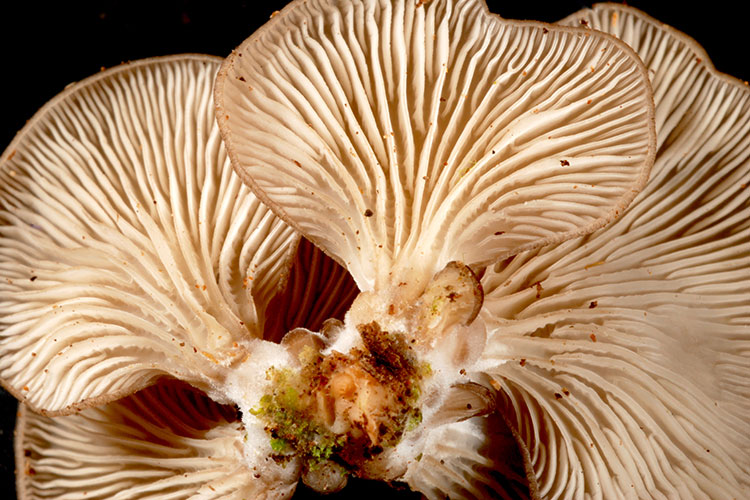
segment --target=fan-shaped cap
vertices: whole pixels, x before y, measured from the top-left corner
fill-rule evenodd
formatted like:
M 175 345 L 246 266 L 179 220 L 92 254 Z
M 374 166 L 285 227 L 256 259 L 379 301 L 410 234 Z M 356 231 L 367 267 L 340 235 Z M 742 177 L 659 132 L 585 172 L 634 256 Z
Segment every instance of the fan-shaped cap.
M 292 230 L 271 214 L 232 172 L 214 120 L 211 87 L 219 64 L 216 58 L 201 56 L 177 56 L 122 65 L 74 85 L 45 106 L 18 135 L 0 160 L 0 324 L 0 378 L 7 389 L 37 410 L 62 414 L 90 404 L 99 404 L 131 393 L 167 373 L 207 389 L 221 377 L 220 369 L 247 356 L 253 339 L 262 337 L 264 308 L 279 286 L 296 244 Z
M 36 500 L 44 498 L 98 499 L 143 498 L 163 499 L 182 498 L 264 499 L 290 496 L 295 487 L 296 477 L 291 466 L 287 472 L 279 466 L 259 471 L 243 464 L 244 431 L 233 407 L 219 405 L 189 386 L 174 380 L 164 379 L 155 385 L 128 397 L 101 407 L 86 409 L 78 414 L 52 418 L 35 414 L 21 405 L 16 435 L 17 489 L 20 500 Z
M 221 68 L 216 85 L 217 119 L 236 171 L 275 212 L 348 268 L 363 291 L 384 286 L 408 271 L 411 282 L 423 283 L 452 260 L 478 266 L 521 251 L 591 231 L 617 216 L 643 185 L 654 156 L 653 106 L 644 68 L 628 47 L 601 33 L 538 24 L 505 21 L 490 14 L 481 0 L 415 2 L 306 0 L 293 2 L 234 51 Z
M 431 433 L 418 463 L 410 469 L 405 478 L 411 488 L 422 493 L 428 499 L 463 498 L 481 499 L 498 498 L 527 498 L 529 492 L 536 492 L 536 485 L 528 480 L 516 439 L 510 430 L 497 413 L 485 418 L 476 418 L 439 427 Z
M 505 410 L 528 448 L 541 499 L 560 495 L 617 498 L 621 497 L 744 498 L 750 494 L 750 270 L 750 189 L 750 90 L 735 80 L 716 73 L 690 39 L 625 6 L 604 5 L 574 15 L 565 22 L 578 23 L 582 17 L 592 28 L 612 31 L 633 46 L 648 65 L 655 91 L 659 150 L 649 183 L 619 220 L 593 234 L 552 247 L 519 255 L 484 275 L 485 321 L 495 324 L 483 356 L 497 388 L 506 393 Z

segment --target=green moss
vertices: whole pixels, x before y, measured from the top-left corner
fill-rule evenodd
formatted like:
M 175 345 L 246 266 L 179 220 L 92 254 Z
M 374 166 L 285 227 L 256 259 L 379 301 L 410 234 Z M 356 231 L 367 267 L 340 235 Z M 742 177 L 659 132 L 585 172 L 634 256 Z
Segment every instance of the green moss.
M 409 432 L 417 428 L 421 424 L 422 420 L 422 412 L 416 408 L 411 411 L 407 417 L 405 427 L 405 431 Z
M 300 372 L 272 367 L 265 373 L 271 391 L 263 396 L 249 412 L 263 422 L 277 461 L 283 462 L 293 456 L 300 456 L 308 470 L 314 470 L 327 461 L 334 461 L 356 474 L 364 463 L 387 448 L 397 445 L 404 433 L 415 429 L 422 423 L 422 415 L 418 405 L 421 395 L 421 381 L 433 372 L 428 363 L 417 363 L 402 334 L 384 332 L 375 324 L 361 330 L 366 349 L 354 349 L 348 354 L 337 353 L 324 357 L 310 349 L 299 356 L 303 366 Z M 362 429 L 354 433 L 334 434 L 324 423 L 323 416 L 318 414 L 317 394 L 321 391 L 330 391 L 327 385 L 333 372 L 358 367 L 398 397 L 386 415 L 379 415 L 379 438 L 372 443 Z
M 280 397 L 282 405 L 290 411 L 295 411 L 298 409 L 299 401 L 299 394 L 297 390 L 293 387 L 287 387 L 281 392 Z
M 286 451 L 289 445 L 286 440 L 277 438 L 273 438 L 270 440 L 270 444 L 273 451 L 279 453 Z
M 274 452 L 281 454 L 293 452 L 300 455 L 308 461 L 308 467 L 315 467 L 332 456 L 346 444 L 347 436 L 337 436 L 318 424 L 301 401 L 301 392 L 305 389 L 300 376 L 286 369 L 280 370 L 272 367 L 266 374 L 267 379 L 271 381 L 273 392 L 262 396 L 257 406 L 251 409 L 250 413 L 263 421 L 271 437 L 270 444 Z

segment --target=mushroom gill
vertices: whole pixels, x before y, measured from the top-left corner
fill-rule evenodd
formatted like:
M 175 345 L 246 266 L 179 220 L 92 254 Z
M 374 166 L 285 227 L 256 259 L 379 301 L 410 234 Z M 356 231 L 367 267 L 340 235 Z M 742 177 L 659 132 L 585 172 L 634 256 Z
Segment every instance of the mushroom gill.
M 654 89 L 659 149 L 649 183 L 620 218 L 593 234 L 514 257 L 484 273 L 485 311 L 491 333 L 483 359 L 488 362 L 486 371 L 504 395 L 501 405 L 527 448 L 541 498 L 563 495 L 617 497 L 745 498 L 750 491 L 750 364 L 748 357 L 750 342 L 750 223 L 750 193 L 745 188 L 750 180 L 750 92 L 745 84 L 716 72 L 695 42 L 629 7 L 603 4 L 570 16 L 564 22 L 609 31 L 633 47 L 648 67 Z
M 750 190 L 750 92 L 737 81 L 717 73 L 696 43 L 627 6 L 602 5 L 575 14 L 556 25 L 502 20 L 478 0 L 298 0 L 277 15 L 226 59 L 216 82 L 216 127 L 210 91 L 218 60 L 188 55 L 145 61 L 110 70 L 72 87 L 39 112 L 0 159 L 0 267 L 12 282 L 0 284 L 0 380 L 17 395 L 52 417 L 21 408 L 16 449 L 19 492 L 24 498 L 290 498 L 300 480 L 319 492 L 338 491 L 353 476 L 402 483 L 429 498 L 744 498 L 750 496 L 750 308 Z M 281 218 L 308 238 L 302 243 Z
M 286 351 L 272 340 L 289 324 L 314 327 L 352 301 L 352 279 L 308 244 L 297 245 L 299 237 L 262 205 L 231 170 L 214 121 L 211 89 L 219 60 L 206 56 L 185 55 L 144 60 L 114 68 L 71 86 L 36 114 L 2 156 L 0 199 L 0 265 L 6 274 L 1 293 L 3 332 L 0 342 L 2 383 L 24 403 L 18 425 L 19 494 L 24 498 L 149 495 L 166 499 L 194 494 L 290 496 L 298 479 L 298 467 L 283 467 L 253 447 L 252 432 L 238 418 L 228 371 L 248 371 L 250 380 L 263 379 L 263 360 L 284 360 Z M 264 319 L 273 297 L 283 318 L 266 325 Z M 309 300 L 309 292 L 328 292 L 327 301 Z M 230 405 L 228 415 L 216 401 Z
M 19 471 L 17 484 L 19 499 L 60 498 L 118 499 L 123 498 L 183 498 L 187 494 L 196 494 L 208 498 L 268 498 L 272 496 L 274 480 L 258 481 L 259 474 L 242 463 L 243 433 L 233 406 L 219 405 L 186 384 L 172 379 L 162 379 L 157 384 L 110 404 L 84 410 L 78 414 L 51 418 L 31 412 L 24 404 L 20 406 L 18 433 L 16 437 L 16 458 Z
M 207 56 L 177 56 L 138 62 L 103 72 L 66 90 L 37 113 L 4 153 L 0 173 L 0 267 L 3 271 L 0 352 L 0 380 L 11 393 L 37 411 L 59 414 L 117 399 L 153 383 L 161 375 L 172 375 L 211 393 L 226 367 L 247 357 L 255 339 L 261 339 L 265 307 L 281 285 L 298 237 L 263 206 L 228 168 L 228 160 L 211 114 L 211 84 L 219 61 Z
M 237 174 L 280 216 L 348 269 L 362 291 L 387 290 L 412 302 L 432 276 L 453 260 L 480 267 L 512 254 L 592 231 L 615 217 L 645 183 L 653 158 L 654 131 L 650 90 L 642 64 L 626 45 L 598 32 L 503 20 L 489 13 L 482 1 L 382 2 L 336 2 L 315 0 L 292 3 L 238 47 L 225 61 L 216 81 L 217 120 Z

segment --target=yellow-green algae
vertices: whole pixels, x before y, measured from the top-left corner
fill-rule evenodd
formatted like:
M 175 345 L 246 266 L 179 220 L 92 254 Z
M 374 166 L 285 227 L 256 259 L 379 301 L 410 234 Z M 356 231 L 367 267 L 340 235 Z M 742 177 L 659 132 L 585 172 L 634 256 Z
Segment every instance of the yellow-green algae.
M 355 476 L 363 463 L 398 443 L 404 434 L 417 428 L 421 422 L 421 412 L 418 406 L 422 379 L 430 373 L 430 365 L 417 363 L 409 345 L 402 334 L 381 331 L 376 322 L 358 327 L 364 347 L 352 349 L 348 354 L 333 352 L 325 356 L 309 348 L 303 349 L 299 356 L 301 369 L 271 367 L 266 374 L 270 389 L 250 412 L 263 422 L 277 460 L 282 462 L 295 455 L 301 458 L 307 470 L 314 470 L 326 461 L 333 460 Z M 367 391 L 363 399 L 372 404 L 373 394 L 381 394 L 380 406 L 359 408 L 362 391 Z M 337 388 L 343 376 L 354 388 L 343 396 Z M 332 419 L 336 421 L 344 419 L 347 423 L 345 432 L 333 432 Z M 343 407 L 353 409 L 349 414 L 327 414 L 327 409 Z M 362 415 L 362 419 L 349 417 L 351 413 Z

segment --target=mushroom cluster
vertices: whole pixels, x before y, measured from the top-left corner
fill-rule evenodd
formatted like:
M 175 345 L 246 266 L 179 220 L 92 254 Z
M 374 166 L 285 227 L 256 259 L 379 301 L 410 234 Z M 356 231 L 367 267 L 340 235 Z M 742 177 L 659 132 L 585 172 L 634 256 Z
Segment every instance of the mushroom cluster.
M 351 477 L 403 485 L 429 498 L 750 498 L 750 125 L 750 91 L 745 84 L 717 72 L 696 42 L 630 7 L 603 3 L 554 24 L 509 21 L 492 14 L 482 0 L 295 0 L 224 59 L 199 55 L 169 56 L 120 65 L 69 87 L 33 116 L 0 158 L 0 383 L 20 401 L 15 448 L 18 496 L 23 499 L 198 498 L 289 499 L 300 482 L 323 494 L 344 489 Z

